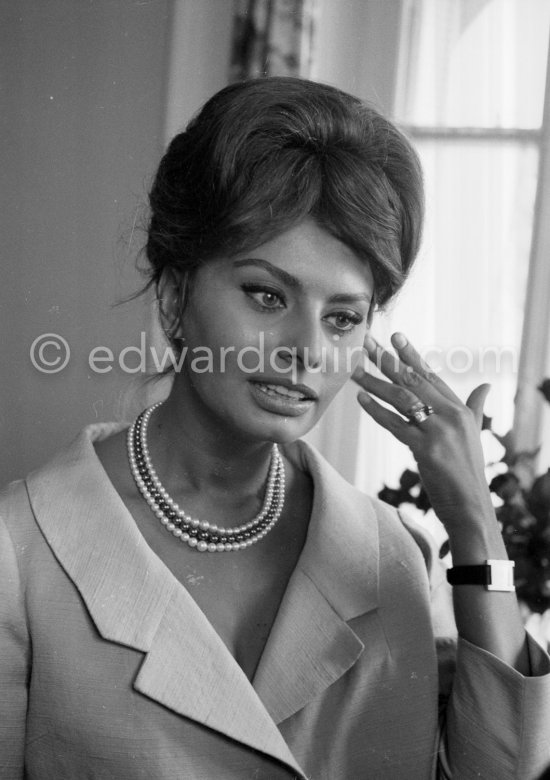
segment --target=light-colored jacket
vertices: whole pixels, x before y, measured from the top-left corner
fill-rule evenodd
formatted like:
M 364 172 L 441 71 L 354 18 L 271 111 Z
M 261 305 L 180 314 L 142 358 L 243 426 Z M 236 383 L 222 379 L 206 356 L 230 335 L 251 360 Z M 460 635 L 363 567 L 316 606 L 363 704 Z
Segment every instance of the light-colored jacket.
M 95 455 L 91 440 L 110 432 L 109 426 L 91 426 L 49 465 L 3 492 L 0 502 L 0 779 L 35 780 L 93 779 L 286 780 L 426 780 L 437 777 L 532 780 L 550 763 L 550 660 L 534 642 L 529 643 L 534 677 L 525 678 L 488 653 L 460 640 L 452 694 L 444 709 L 446 736 L 438 730 L 438 664 L 430 611 L 432 594 L 426 569 L 436 566 L 420 536 L 406 528 L 395 511 L 353 489 L 311 448 L 299 442 L 297 452 L 314 481 L 314 500 L 308 538 L 286 592 L 252 683 L 248 680 L 187 591 L 147 545 Z

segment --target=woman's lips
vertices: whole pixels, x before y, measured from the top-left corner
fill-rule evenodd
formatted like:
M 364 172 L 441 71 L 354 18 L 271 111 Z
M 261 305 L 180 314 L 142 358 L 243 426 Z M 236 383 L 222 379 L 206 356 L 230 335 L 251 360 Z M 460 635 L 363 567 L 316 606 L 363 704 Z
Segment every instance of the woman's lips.
M 262 408 L 268 411 L 286 416 L 299 416 L 310 410 L 316 401 L 316 394 L 308 388 L 297 386 L 287 386 L 282 384 L 269 382 L 260 382 L 256 380 L 249 383 L 255 399 Z

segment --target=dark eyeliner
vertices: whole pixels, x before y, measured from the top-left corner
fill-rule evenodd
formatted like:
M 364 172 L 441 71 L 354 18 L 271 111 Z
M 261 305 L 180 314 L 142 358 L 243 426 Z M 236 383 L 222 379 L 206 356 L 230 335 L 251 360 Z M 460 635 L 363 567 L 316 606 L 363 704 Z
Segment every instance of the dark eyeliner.
M 260 302 L 255 300 L 252 296 L 253 293 L 263 293 L 276 296 L 282 306 L 286 305 L 284 297 L 280 290 L 275 289 L 266 283 L 256 283 L 249 282 L 241 284 L 241 288 L 254 302 L 258 306 L 265 311 L 275 311 L 278 307 L 271 307 L 262 305 Z

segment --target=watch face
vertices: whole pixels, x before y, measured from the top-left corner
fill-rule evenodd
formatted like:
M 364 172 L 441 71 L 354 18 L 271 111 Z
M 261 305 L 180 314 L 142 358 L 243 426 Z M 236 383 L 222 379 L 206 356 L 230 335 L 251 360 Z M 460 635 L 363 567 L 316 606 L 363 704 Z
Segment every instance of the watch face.
M 486 586 L 488 590 L 501 591 L 514 591 L 514 562 L 507 560 L 488 560 L 487 565 L 489 572 L 489 581 Z

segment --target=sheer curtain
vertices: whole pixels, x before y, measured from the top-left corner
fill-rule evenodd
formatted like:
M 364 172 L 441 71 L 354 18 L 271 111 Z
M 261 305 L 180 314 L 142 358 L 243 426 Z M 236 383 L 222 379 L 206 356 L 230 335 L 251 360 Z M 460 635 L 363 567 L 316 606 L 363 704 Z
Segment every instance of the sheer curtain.
M 512 425 L 541 138 L 541 127 L 550 16 L 549 0 L 408 0 L 403 3 L 395 118 L 407 130 L 420 154 L 425 172 L 427 199 L 427 219 L 423 245 L 415 272 L 395 305 L 375 323 L 375 334 L 385 342 L 393 330 L 403 330 L 464 400 L 474 386 L 486 380 L 493 386 L 486 409 L 496 431 L 504 434 Z M 362 488 L 375 493 L 384 482 L 395 486 L 402 469 L 413 465 L 404 447 L 379 431 L 362 415 L 359 430 L 355 482 Z M 486 436 L 487 458 L 497 460 L 503 455 L 499 444 Z
M 550 377 L 550 223 L 548 217 L 550 213 L 550 55 L 549 51 L 538 182 L 533 235 L 523 329 L 513 434 L 517 451 L 529 451 L 540 445 L 538 469 L 550 466 L 550 405 L 544 402 L 539 391 L 542 377 Z

